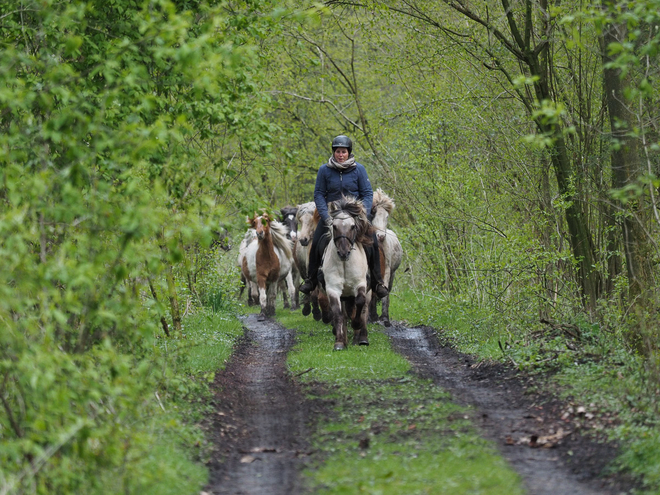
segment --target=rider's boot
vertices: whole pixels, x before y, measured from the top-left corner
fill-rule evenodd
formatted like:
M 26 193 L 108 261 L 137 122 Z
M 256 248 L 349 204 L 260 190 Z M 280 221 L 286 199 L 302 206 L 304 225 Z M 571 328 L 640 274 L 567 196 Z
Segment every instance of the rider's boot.
M 313 278 L 308 278 L 300 285 L 298 290 L 303 293 L 306 294 L 310 294 L 315 288 L 317 284 L 317 281 L 312 279 Z

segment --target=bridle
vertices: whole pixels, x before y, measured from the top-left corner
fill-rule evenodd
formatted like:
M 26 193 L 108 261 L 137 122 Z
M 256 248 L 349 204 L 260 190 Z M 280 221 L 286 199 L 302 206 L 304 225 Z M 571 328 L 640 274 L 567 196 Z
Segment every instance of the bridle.
M 334 236 L 334 233 L 333 236 L 333 241 L 336 247 L 338 239 L 347 239 L 351 245 L 351 249 L 354 249 L 355 244 L 357 236 L 357 230 L 353 228 L 353 236 L 352 238 L 344 235 Z M 343 217 L 338 217 L 334 219 L 337 219 L 342 220 L 347 219 L 353 217 L 347 216 Z

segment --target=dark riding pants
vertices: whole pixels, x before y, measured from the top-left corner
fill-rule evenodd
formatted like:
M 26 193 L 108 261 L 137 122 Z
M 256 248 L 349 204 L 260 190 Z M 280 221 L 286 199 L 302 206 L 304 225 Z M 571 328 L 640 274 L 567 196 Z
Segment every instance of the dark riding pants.
M 329 235 L 324 235 L 329 232 L 329 228 L 322 220 L 318 225 L 314 233 L 309 257 L 308 276 L 315 286 L 317 284 L 318 270 L 320 269 L 323 255 L 330 241 Z M 380 256 L 377 235 L 373 233 L 373 246 L 363 246 L 371 274 L 371 288 L 374 289 L 378 283 L 384 284 L 382 277 L 380 265 Z

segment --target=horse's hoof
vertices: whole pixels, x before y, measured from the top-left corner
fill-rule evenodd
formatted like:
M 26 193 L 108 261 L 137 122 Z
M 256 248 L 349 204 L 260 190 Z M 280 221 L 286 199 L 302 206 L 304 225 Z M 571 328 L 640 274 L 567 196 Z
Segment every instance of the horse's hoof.
M 340 342 L 336 342 L 334 346 L 334 351 L 340 351 L 345 349 L 345 345 L 344 344 Z
M 311 312 L 311 308 L 309 305 L 305 305 L 304 307 L 303 305 L 302 314 L 304 316 L 308 316 Z
M 267 316 L 265 314 L 261 313 L 257 316 L 257 321 L 261 322 L 267 320 Z
M 359 340 L 359 345 L 362 346 L 369 346 L 369 342 L 367 338 L 364 338 Z
M 382 322 L 384 326 L 389 328 L 390 326 L 391 328 L 391 322 L 388 320 L 383 320 Z
M 320 321 L 322 317 L 321 312 L 318 310 L 313 310 L 312 312 L 314 320 L 316 321 Z M 327 323 L 325 320 L 324 321 L 324 323 Z
M 327 324 L 331 323 L 332 319 L 330 316 L 325 316 L 325 314 L 322 318 L 323 323 Z M 318 322 L 318 319 L 317 320 Z

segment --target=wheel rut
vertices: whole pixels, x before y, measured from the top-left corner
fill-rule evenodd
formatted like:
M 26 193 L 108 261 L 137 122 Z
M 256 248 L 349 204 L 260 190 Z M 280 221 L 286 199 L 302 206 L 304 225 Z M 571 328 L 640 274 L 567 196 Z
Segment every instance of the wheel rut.
M 210 481 L 205 490 L 209 494 L 254 495 L 289 495 L 301 492 L 300 469 L 308 448 L 306 427 L 308 405 L 287 372 L 285 365 L 286 356 L 295 339 L 295 331 L 285 328 L 271 320 L 258 321 L 256 314 L 245 318 L 246 334 L 224 371 L 217 376 L 214 385 L 217 395 L 215 401 L 215 413 L 209 425 L 216 447 L 216 451 L 210 464 Z
M 632 486 L 630 481 L 601 476 L 607 464 L 614 459 L 617 449 L 615 445 L 597 442 L 578 433 L 568 418 L 562 419 L 561 404 L 540 397 L 526 394 L 526 385 L 515 371 L 499 364 L 481 366 L 466 355 L 462 355 L 447 345 L 441 344 L 434 329 L 426 327 L 409 328 L 398 323 L 383 331 L 389 335 L 394 348 L 411 362 L 415 373 L 422 377 L 431 379 L 438 385 L 451 393 L 454 402 L 474 408 L 475 422 L 485 437 L 493 441 L 502 455 L 522 478 L 529 494 L 538 495 L 598 495 L 628 493 Z

